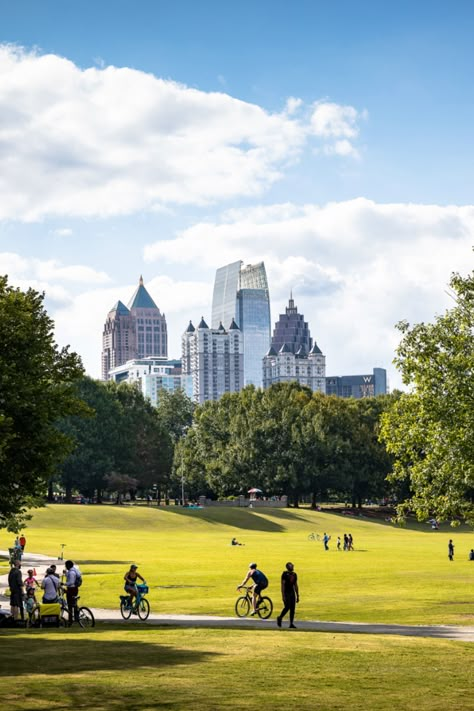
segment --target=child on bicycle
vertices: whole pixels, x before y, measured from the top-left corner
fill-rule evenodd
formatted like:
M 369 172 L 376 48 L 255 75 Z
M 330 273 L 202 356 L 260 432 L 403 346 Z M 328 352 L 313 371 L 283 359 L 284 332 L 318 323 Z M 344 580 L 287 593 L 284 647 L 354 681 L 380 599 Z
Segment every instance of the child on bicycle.
M 237 588 L 238 591 L 244 586 L 251 577 L 253 582 L 252 589 L 252 604 L 253 610 L 250 615 L 253 616 L 257 613 L 257 600 L 264 589 L 268 587 L 268 580 L 262 571 L 258 570 L 256 563 L 250 563 L 248 572 L 242 583 Z
M 137 572 L 137 565 L 132 564 L 127 572 L 124 577 L 125 583 L 124 588 L 130 597 L 130 604 L 133 606 L 134 599 L 137 594 L 137 579 L 140 579 L 144 584 L 145 582 L 144 578 Z

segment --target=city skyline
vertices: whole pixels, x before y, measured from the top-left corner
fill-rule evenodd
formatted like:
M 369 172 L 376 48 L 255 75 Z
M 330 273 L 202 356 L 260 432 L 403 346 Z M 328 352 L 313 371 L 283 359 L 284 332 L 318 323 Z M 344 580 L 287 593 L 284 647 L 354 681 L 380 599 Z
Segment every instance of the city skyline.
M 271 324 L 284 310 L 290 291 L 321 342 L 332 374 L 368 373 L 376 366 L 387 368 L 391 388 L 402 384 L 391 361 L 400 338 L 395 323 L 429 321 L 453 304 L 447 286 L 452 271 L 471 272 L 474 237 L 472 134 L 473 87 L 470 74 L 473 58 L 474 9 L 469 2 L 458 2 L 455 12 L 444 4 L 399 2 L 394 9 L 371 0 L 333 4 L 306 0 L 291 8 L 280 0 L 224 6 L 215 2 L 166 4 L 147 0 L 73 4 L 25 1 L 4 8 L 0 33 L 0 154 L 2 158 L 0 221 L 0 270 L 16 286 L 46 291 L 46 308 L 55 321 L 57 342 L 79 352 L 90 375 L 100 377 L 101 334 L 105 315 L 120 296 L 132 292 L 140 273 L 168 321 L 168 354 L 179 357 L 181 333 L 193 314 L 211 314 L 213 276 L 218 267 L 244 258 L 246 263 L 265 262 L 272 300 Z

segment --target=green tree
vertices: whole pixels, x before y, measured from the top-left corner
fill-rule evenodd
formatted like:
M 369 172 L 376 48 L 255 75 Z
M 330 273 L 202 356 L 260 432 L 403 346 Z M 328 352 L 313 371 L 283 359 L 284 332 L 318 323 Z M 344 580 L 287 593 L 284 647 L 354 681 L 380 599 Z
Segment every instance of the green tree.
M 410 392 L 403 394 L 383 416 L 381 435 L 391 453 L 395 455 L 394 480 L 408 480 L 412 496 L 399 507 L 400 517 L 412 508 L 421 520 L 431 516 L 456 523 L 459 517 L 474 524 L 474 329 L 474 273 L 464 278 L 454 274 L 450 282 L 456 305 L 429 324 L 422 323 L 411 327 L 406 321 L 397 325 L 403 336 L 397 351 L 396 363 Z
M 75 382 L 82 376 L 83 370 L 79 356 L 65 348 L 59 349 L 54 340 L 53 323 L 43 306 L 44 296 L 31 289 L 24 292 L 8 285 L 7 277 L 0 277 L 0 526 L 15 530 L 26 520 L 26 508 L 39 502 L 45 494 L 48 480 L 53 477 L 59 462 L 70 452 L 71 440 L 57 428 L 58 418 L 83 412 L 83 406 L 74 387 Z

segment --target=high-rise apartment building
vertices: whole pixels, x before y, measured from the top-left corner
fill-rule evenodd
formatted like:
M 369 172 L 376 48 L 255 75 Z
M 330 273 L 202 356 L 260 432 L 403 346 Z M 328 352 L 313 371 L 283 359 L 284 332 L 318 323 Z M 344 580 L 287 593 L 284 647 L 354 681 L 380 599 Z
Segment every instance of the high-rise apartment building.
M 326 393 L 325 378 L 325 357 L 316 343 L 313 344 L 310 334 L 309 327 L 302 314 L 299 314 L 290 295 L 289 305 L 276 323 L 272 340 L 272 344 L 262 361 L 263 377 L 263 387 L 268 389 L 273 383 L 296 381 L 316 392 Z
M 257 387 L 262 386 L 262 359 L 269 347 L 270 341 L 270 299 L 265 267 L 263 262 L 243 267 L 243 262 L 238 261 L 219 268 L 216 272 L 213 295 L 212 312 L 212 329 L 218 329 L 221 323 L 227 328 L 233 321 L 239 326 L 243 341 L 244 365 L 244 385 L 253 384 Z
M 190 399 L 193 395 L 192 384 L 192 379 L 190 375 L 182 375 L 181 361 L 162 358 L 147 357 L 143 359 L 133 359 L 113 369 L 109 373 L 110 378 L 116 382 L 124 382 L 137 385 L 145 396 L 149 399 L 154 406 L 157 406 L 161 389 L 171 392 L 182 389 Z
M 109 371 L 132 359 L 151 357 L 158 357 L 167 358 L 167 328 L 165 316 L 160 311 L 144 286 L 142 277 L 140 276 L 139 284 L 132 297 L 127 307 L 119 300 L 107 315 L 103 333 L 102 362 L 102 380 L 109 380 Z
M 225 392 L 239 392 L 243 386 L 243 365 L 244 361 L 242 333 L 233 318 L 227 331 L 221 323 L 217 329 L 210 329 L 203 317 L 196 329 L 191 321 L 182 337 L 182 369 L 183 375 L 191 375 L 193 384 L 193 399 L 198 403 L 202 403 L 208 400 L 218 400 Z

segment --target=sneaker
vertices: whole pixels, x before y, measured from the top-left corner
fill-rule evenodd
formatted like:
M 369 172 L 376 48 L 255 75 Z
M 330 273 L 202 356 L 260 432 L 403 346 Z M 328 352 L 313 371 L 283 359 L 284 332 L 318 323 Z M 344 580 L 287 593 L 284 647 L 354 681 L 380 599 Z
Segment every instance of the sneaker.
M 257 611 L 252 611 L 250 614 L 250 616 L 255 616 L 257 613 Z
M 291 629 L 297 629 L 295 625 L 294 624 L 290 624 L 289 627 Z
M 282 621 L 280 617 L 277 617 L 276 621 L 277 623 L 277 625 L 280 629 L 282 625 Z

